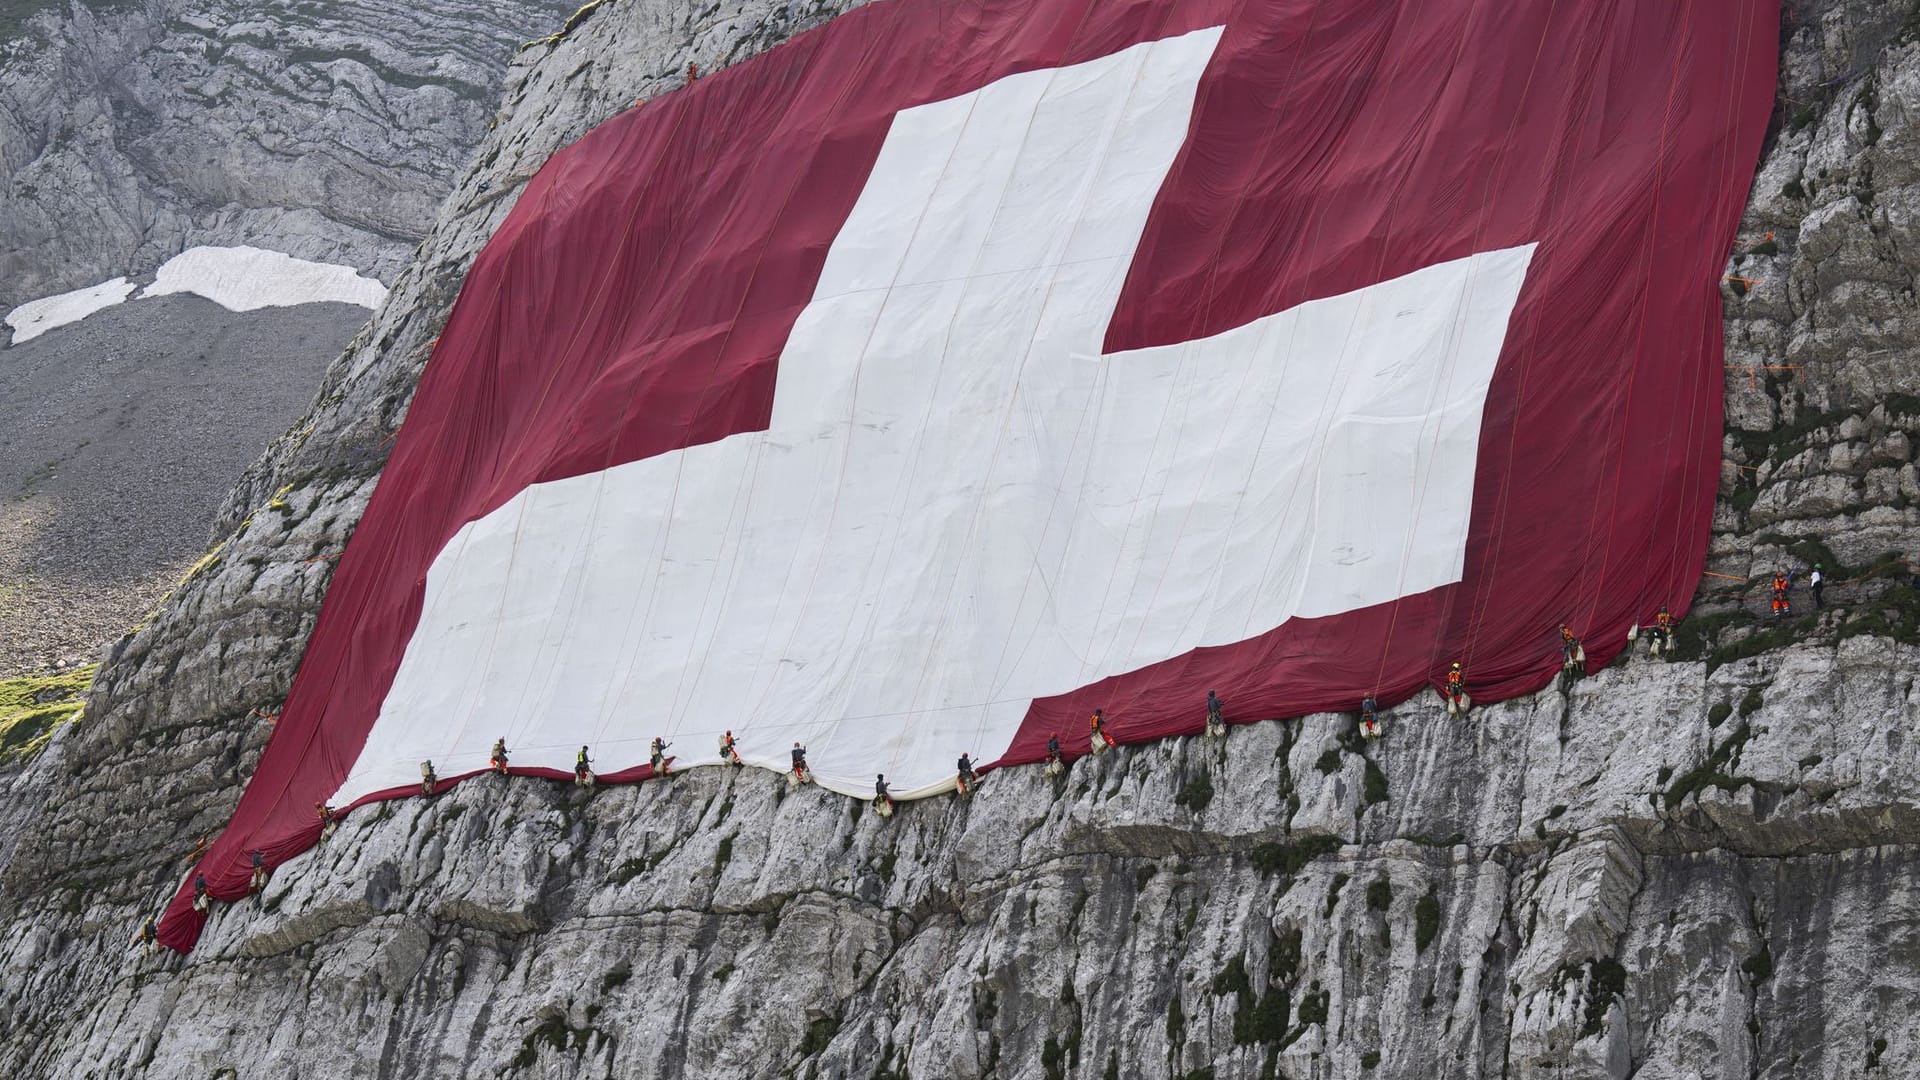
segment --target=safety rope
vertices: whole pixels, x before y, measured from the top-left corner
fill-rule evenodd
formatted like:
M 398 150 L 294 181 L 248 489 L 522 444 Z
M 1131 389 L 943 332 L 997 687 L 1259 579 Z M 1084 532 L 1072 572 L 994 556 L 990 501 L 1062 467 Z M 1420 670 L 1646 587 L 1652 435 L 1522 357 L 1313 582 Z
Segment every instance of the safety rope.
M 1405 601 L 1406 581 L 1415 536 L 1420 528 L 1420 509 L 1425 506 L 1432 479 L 1432 467 L 1430 463 L 1424 476 L 1414 490 L 1407 517 L 1408 531 L 1401 543 L 1402 557 L 1393 600 L 1389 608 L 1387 628 L 1381 639 L 1380 657 L 1372 684 L 1365 689 L 1364 697 L 1377 699 L 1383 682 L 1401 609 Z M 1501 166 L 1505 162 L 1519 123 L 1519 113 L 1516 109 L 1483 190 L 1479 216 L 1469 254 L 1476 254 L 1485 248 L 1490 215 Z M 1471 306 L 1479 275 L 1476 268 L 1470 271 L 1450 329 L 1447 359 L 1442 368 L 1442 392 L 1438 397 L 1443 402 L 1450 401 L 1453 378 L 1456 371 L 1462 325 Z M 1453 60 L 1448 67 L 1448 82 L 1455 77 L 1467 42 L 1475 30 L 1470 20 L 1463 18 Z M 1543 31 L 1520 96 L 1525 98 L 1536 74 L 1554 11 L 1551 7 L 1543 23 Z M 1437 631 L 1430 642 L 1427 670 L 1433 670 L 1443 643 Z M 1436 418 L 1433 440 L 1429 447 L 1429 462 L 1437 448 L 1445 423 L 1444 415 Z M 1398 190 L 1388 210 L 1388 237 L 1397 219 L 1399 194 Z M 1454 598 L 1451 590 L 1446 599 L 1448 614 L 1443 616 L 1436 630 L 1446 625 Z M 1438 92 L 1431 97 L 1434 108 L 1444 95 Z
M 1657 240 L 1669 138 L 1682 67 L 1681 54 L 1676 51 L 1654 164 L 1652 207 L 1647 226 L 1647 243 L 1640 309 L 1636 321 L 1632 355 L 1639 357 L 1644 351 L 1648 309 L 1651 303 L 1653 265 L 1657 255 Z M 1615 460 L 1613 490 L 1607 501 L 1607 519 L 1612 519 L 1626 471 L 1627 439 L 1626 420 L 1630 415 L 1640 364 L 1636 363 L 1630 367 L 1616 427 L 1620 430 L 1620 448 Z M 1587 626 L 1594 624 L 1600 600 L 1599 591 L 1589 592 L 1589 560 L 1583 560 L 1580 583 L 1574 595 L 1592 595 L 1584 621 Z M 1598 575 L 1603 582 L 1610 565 L 1613 545 L 1613 530 L 1608 528 Z M 1688 0 L 1682 7 L 1686 28 L 1680 35 L 1682 39 L 1690 39 L 1694 5 Z M 1600 518 L 1601 501 L 1595 500 L 1587 532 L 1590 536 Z
M 1695 479 L 1703 464 L 1692 451 L 1699 419 L 1702 379 L 1692 379 L 1684 400 L 1686 422 L 1685 439 L 1677 446 L 1682 459 L 1678 487 L 1670 481 L 1661 484 L 1647 539 L 1648 557 L 1641 561 L 1641 574 L 1632 612 L 1636 624 L 1648 610 L 1650 586 L 1655 576 L 1653 558 L 1656 536 L 1665 535 L 1671 537 L 1662 553 L 1667 561 L 1660 569 L 1663 576 L 1670 575 L 1682 557 L 1681 545 L 1691 540 L 1691 529 L 1683 533 L 1687 497 L 1694 489 Z M 1719 219 L 1721 207 L 1728 201 L 1729 180 L 1733 170 L 1731 140 L 1720 140 L 1713 174 L 1717 182 L 1710 212 L 1698 216 L 1695 249 L 1706 251 L 1711 223 Z M 1744 52 L 1736 63 L 1735 78 L 1727 82 L 1718 117 L 1730 114 L 1747 63 Z M 1681 405 L 1679 395 L 1670 398 L 1667 428 L 1665 434 L 1666 445 L 1671 448 L 1676 421 L 1673 411 Z M 1740 5 L 1740 37 L 1744 37 L 1753 13 L 1753 5 Z M 1673 495 L 1675 522 L 1670 533 L 1666 525 L 1669 494 Z
M 744 310 L 746 297 L 751 294 L 753 281 L 757 279 L 764 257 L 766 247 L 771 245 L 774 234 L 778 232 L 778 224 L 786 215 L 798 190 L 802 171 L 792 170 L 786 192 L 781 201 L 781 209 L 775 217 L 775 226 L 769 229 L 762 243 L 762 255 L 754 260 L 752 274 L 741 294 L 741 306 L 736 310 L 734 319 L 728 321 L 727 333 L 720 347 L 714 351 L 714 367 L 703 382 L 700 400 L 692 415 L 698 416 L 716 381 L 713 376 L 737 326 L 740 312 Z M 850 98 L 861 73 L 889 35 L 886 31 L 870 35 L 864 46 L 860 62 L 845 68 L 846 75 L 830 111 L 837 114 Z M 666 523 L 659 556 L 655 563 L 652 581 L 658 582 L 671 538 L 671 525 L 674 508 L 677 504 L 681 480 L 684 474 L 685 455 L 681 454 L 676 462 L 675 482 L 669 496 L 663 518 Z M 597 737 L 604 739 L 606 730 L 612 719 L 613 708 L 626 698 L 639 650 L 635 649 L 635 661 L 627 663 L 619 694 L 603 698 L 602 715 Z M 643 632 L 640 639 L 643 644 L 648 639 L 643 629 L 651 625 L 653 606 L 660 590 L 656 587 L 648 590 L 648 602 L 641 621 Z M 630 610 L 626 628 L 622 636 L 621 654 L 626 655 L 626 646 L 634 621 L 634 613 Z M 741 483 L 757 480 L 759 459 L 756 458 L 751 477 L 743 477 Z M 807 69 L 810 73 L 816 64 L 817 54 L 809 54 L 807 58 Z M 889 32 L 902 16 L 897 7 L 893 13 L 893 21 L 885 29 Z M 684 451 L 692 443 L 690 430 L 680 449 Z M 713 731 L 687 731 L 691 735 L 713 734 Z M 708 591 L 710 595 L 713 577 L 709 575 Z M 677 723 L 671 734 L 680 734 Z M 709 639 L 708 650 L 711 650 L 713 640 Z M 736 485 L 736 502 L 738 497 L 739 485 Z M 679 706 L 677 690 L 675 708 Z M 836 513 L 838 489 L 836 485 Z M 724 601 L 721 618 L 724 618 Z M 752 711 L 758 713 L 759 705 Z M 703 653 L 702 666 L 706 662 Z
M 327 675 L 326 689 L 316 698 L 323 710 L 326 703 L 333 701 L 346 667 L 351 663 L 352 654 L 341 655 Z M 343 616 L 348 624 L 357 629 L 371 601 L 371 578 L 358 583 L 363 595 L 353 598 L 358 604 Z M 390 563 L 400 543 L 402 530 L 389 530 L 384 548 L 363 565 L 378 567 Z M 324 715 L 308 726 L 297 757 L 302 760 L 311 757 L 324 725 Z M 444 451 L 457 437 L 450 426 L 428 431 L 428 437 L 434 440 L 429 446 L 429 450 Z M 288 770 L 287 774 L 268 805 L 277 806 L 285 802 L 289 789 L 300 776 L 299 770 Z M 481 310 L 496 310 L 505 282 L 503 277 L 496 278 Z M 541 194 L 543 206 L 547 205 L 553 196 L 550 184 Z M 292 690 L 300 690 L 300 672 L 296 672 L 295 686 L 290 690 L 288 708 L 293 704 Z M 427 460 L 439 459 L 441 455 L 422 452 Z M 323 612 L 323 621 L 330 613 L 336 618 L 343 617 L 333 612 Z M 288 729 L 276 725 L 275 736 Z M 342 784 L 355 774 L 351 767 Z M 250 841 L 255 833 L 249 833 L 246 839 Z M 396 444 L 396 455 L 403 449 Z M 456 302 L 456 315 L 460 305 Z M 262 760 L 267 756 L 263 749 Z M 316 625 L 316 635 L 321 627 Z
M 527 510 L 533 500 L 533 487 L 521 491 L 498 608 L 490 624 L 485 655 L 468 687 L 468 704 L 454 733 L 462 745 L 472 740 L 471 728 L 496 654 L 508 596 L 512 589 L 514 566 L 519 562 Z M 589 326 L 598 325 L 595 317 L 605 305 L 620 260 L 608 257 L 590 294 L 585 316 L 575 322 L 529 415 L 540 415 L 562 373 L 577 362 L 576 353 Z M 630 245 L 643 208 L 655 202 L 647 196 L 658 183 L 659 170 L 648 174 L 641 196 L 633 199 L 627 217 L 609 250 L 618 254 Z M 507 722 L 516 735 L 532 720 L 521 707 L 535 675 L 529 669 Z M 662 150 L 671 146 L 693 107 L 692 98 L 681 98 Z M 606 479 L 604 468 L 598 479 L 590 520 L 597 520 Z M 582 553 L 592 541 L 591 527 L 579 534 Z M 569 602 L 576 604 L 585 574 Z M 551 670 L 556 672 L 563 659 L 556 654 Z M 558 596 L 547 617 L 549 621 L 558 610 Z M 609 459 L 614 439 L 618 433 L 609 438 Z
M 992 481 L 1004 451 L 1019 397 L 1017 389 L 1024 381 L 1025 371 L 1033 356 L 1030 337 L 1029 346 L 1012 378 L 1013 391 L 1006 395 L 992 452 L 989 456 L 984 474 L 986 480 L 980 485 L 961 545 L 954 575 L 948 582 L 947 593 L 940 606 L 942 615 L 929 642 L 909 700 L 918 700 L 923 690 L 935 656 L 952 620 L 954 595 L 979 531 L 987 494 L 993 487 Z M 1143 54 L 1136 62 L 1132 86 L 1115 110 L 1115 125 L 1105 133 L 1106 141 L 1094 159 L 1103 164 L 1112 152 L 1112 139 L 1127 108 L 1137 95 L 1147 57 Z M 979 706 L 971 739 L 965 741 L 970 752 L 977 751 L 991 713 L 991 707 Z M 1047 310 L 1058 278 L 1057 274 L 1047 280 L 1047 287 L 1033 307 L 1033 318 L 1036 325 Z M 1070 249 L 1077 227 L 1058 243 L 1052 255 L 1039 269 L 1048 269 Z M 1091 186 L 1099 168 L 1096 164 L 1082 181 L 1079 205 L 1083 206 L 1092 193 Z M 1023 152 L 1031 139 L 1034 119 L 1039 114 L 1038 106 L 1029 117 L 1020 144 Z M 1094 6 L 1089 4 L 1070 38 L 1076 40 L 1084 30 Z M 1163 16 L 1154 40 L 1163 37 L 1173 12 L 1170 7 Z M 999 221 L 1009 189 L 1003 188 L 1001 201 L 996 205 L 993 221 Z M 1063 68 L 1054 67 L 1049 75 L 1048 88 L 1050 92 Z M 1003 655 L 1015 630 L 1009 627 L 1007 639 L 1002 642 Z M 1048 94 L 1043 92 L 1038 101 L 1044 102 Z M 953 325 L 950 319 L 949 336 Z M 1125 274 L 1124 266 L 1119 272 Z
M 1153 442 L 1143 469 L 1140 486 L 1130 503 L 1127 524 L 1119 533 L 1114 564 L 1109 571 L 1099 607 L 1092 625 L 1098 627 L 1104 619 L 1118 575 L 1119 564 L 1124 558 L 1128 538 L 1132 535 L 1137 512 L 1144 494 L 1147 477 L 1151 475 L 1152 463 L 1164 434 L 1167 416 L 1176 393 L 1171 391 L 1163 403 L 1161 415 L 1156 425 Z M 1063 638 L 1063 643 L 1081 664 L 1080 674 L 1075 681 L 1082 686 L 1086 685 L 1095 672 L 1109 670 L 1111 665 L 1104 663 L 1110 653 L 1125 620 L 1115 621 L 1114 637 L 1109 639 L 1107 649 L 1096 658 L 1097 642 L 1089 636 L 1084 652 L 1073 647 L 1075 639 L 1068 637 Z M 1093 448 L 1099 446 L 1099 435 L 1106 412 L 1101 409 L 1096 415 L 1096 428 L 1089 444 L 1089 459 L 1081 474 L 1074 505 L 1079 506 L 1086 502 L 1086 488 L 1092 469 Z M 1105 400 L 1105 389 L 1108 383 L 1108 372 L 1113 366 L 1109 358 L 1103 358 L 1090 390 L 1088 406 L 1092 407 L 1092 402 Z M 1191 355 L 1195 343 L 1190 341 L 1179 344 L 1179 357 L 1172 377 L 1176 392 L 1181 372 L 1187 371 L 1187 360 Z M 1073 525 L 1077 522 L 1077 516 L 1070 516 L 1069 533 L 1061 549 L 1061 562 L 1055 569 L 1056 576 L 1064 571 L 1065 562 L 1072 554 Z M 1126 279 L 1132 268 L 1130 263 L 1119 268 L 1121 275 L 1120 287 L 1115 292 L 1116 304 L 1124 299 Z M 1005 686 L 999 676 L 999 670 L 1005 659 L 1005 646 L 1001 658 L 996 664 L 992 691 L 996 696 Z M 1197 88 L 1193 111 L 1197 115 L 1203 106 L 1203 97 L 1206 87 L 1204 80 Z M 1114 715 L 1124 715 L 1132 704 L 1120 702 L 1108 718 L 1110 725 Z M 1145 621 L 1143 617 L 1127 655 L 1132 655 L 1137 649 L 1138 635 L 1144 631 Z M 1215 454 L 1209 457 L 1207 467 L 1201 481 L 1203 486 L 1217 456 L 1218 441 Z M 1239 12 L 1244 10 L 1245 4 L 1243 0 L 1226 21 L 1231 26 Z M 1074 449 L 1078 448 L 1079 432 L 1076 428 L 1074 439 L 1069 448 L 1069 461 Z M 1040 622 L 1036 620 L 1028 635 L 1029 644 L 1038 631 Z M 1042 585 L 1047 592 L 1050 607 L 1052 602 L 1052 591 L 1046 585 L 1045 575 L 1041 575 Z M 1174 550 L 1178 549 L 1179 542 L 1184 537 L 1185 527 L 1184 521 L 1181 530 L 1175 539 Z M 1165 481 L 1155 501 L 1156 515 L 1159 502 L 1165 495 Z M 1217 266 L 1220 247 L 1216 249 L 1215 258 L 1209 261 L 1210 265 Z M 1021 601 L 1023 606 L 1028 587 L 1023 585 Z M 1030 569 L 1028 580 L 1030 584 L 1036 569 Z M 1056 488 L 1054 499 L 1056 507 L 1060 491 Z M 1153 607 L 1151 599 L 1146 607 L 1149 613 Z M 1050 531 L 1052 512 L 1050 507 L 1048 525 Z M 1166 482 L 1170 482 L 1173 474 L 1169 471 Z M 1164 582 L 1166 571 L 1164 571 L 1160 582 Z M 1156 584 L 1155 598 L 1160 586 Z M 1086 415 L 1083 409 L 1082 426 Z M 1183 407 L 1183 419 L 1181 427 L 1185 427 Z M 1172 168 L 1178 168 L 1177 159 Z M 1044 544 L 1046 531 L 1041 538 Z M 1224 428 L 1220 437 L 1224 439 Z M 1242 385 L 1247 381 L 1244 375 Z M 1150 543 L 1150 535 L 1145 542 Z M 1224 246 L 1224 233 L 1221 243 Z M 1250 354 L 1249 369 L 1252 361 Z M 1170 551 L 1169 560 L 1173 557 Z
M 1495 598 L 1509 512 L 1520 422 L 1525 412 L 1530 378 L 1539 349 L 1536 336 L 1541 312 L 1537 304 L 1522 316 L 1528 319 L 1525 329 L 1516 334 L 1510 329 L 1509 336 L 1518 343 L 1518 365 L 1513 413 L 1508 419 L 1508 439 L 1490 531 L 1491 548 L 1482 580 L 1469 587 L 1467 624 L 1461 653 L 1464 670 L 1470 670 L 1482 626 Z M 1586 37 L 1594 43 L 1593 51 L 1579 68 L 1583 72 L 1582 89 L 1570 115 L 1585 115 L 1591 107 L 1598 83 L 1595 67 L 1610 35 L 1603 31 Z M 1543 220 L 1555 220 L 1564 204 L 1565 184 L 1550 184 Z M 1549 175 L 1563 178 L 1574 146 L 1571 140 L 1562 140 Z M 1443 640 L 1436 635 L 1427 670 L 1437 670 Z M 1617 14 L 1617 6 L 1609 6 L 1600 17 L 1604 25 L 1610 25 Z M 1531 85 L 1541 52 L 1537 51 L 1527 85 Z
M 1235 227 L 1246 208 L 1247 199 L 1259 169 L 1249 174 L 1231 205 L 1228 220 L 1219 231 L 1212 257 L 1207 262 L 1208 272 L 1201 294 L 1202 298 L 1200 316 L 1196 322 L 1199 334 L 1207 334 L 1212 324 L 1212 311 L 1220 293 L 1220 267 L 1229 237 L 1236 234 Z M 1199 500 L 1195 498 L 1189 500 L 1160 574 L 1144 606 L 1133 637 L 1121 659 L 1122 663 L 1131 663 L 1131 658 L 1139 655 L 1139 643 L 1171 571 L 1181 544 L 1184 540 Z M 1261 327 L 1260 338 L 1245 350 L 1246 362 L 1238 385 L 1229 403 L 1229 414 L 1247 400 L 1246 391 L 1261 353 L 1259 346 L 1273 330 L 1273 323 Z M 1271 429 L 1272 411 L 1270 409 L 1267 424 L 1263 426 L 1262 437 L 1249 464 L 1247 480 L 1240 485 L 1241 496 L 1235 500 L 1233 512 L 1224 535 L 1231 537 L 1246 501 L 1246 494 L 1251 488 L 1252 473 L 1258 468 L 1259 451 L 1264 448 L 1265 438 Z M 1195 485 L 1197 490 L 1205 490 L 1214 475 L 1230 424 L 1216 424 L 1216 435 L 1212 451 L 1205 456 L 1205 461 Z M 1187 634 L 1194 619 L 1205 614 L 1211 617 L 1211 596 L 1214 588 L 1208 588 L 1207 599 L 1190 607 L 1186 618 L 1172 640 L 1176 644 L 1189 640 Z M 1179 373 L 1187 370 L 1187 359 L 1205 338 L 1194 338 L 1178 345 L 1180 359 L 1174 375 L 1174 384 L 1177 388 Z M 1286 76 L 1289 87 L 1297 83 L 1300 59 L 1307 52 L 1305 44 L 1294 54 Z M 1159 505 L 1164 498 L 1167 485 L 1174 481 L 1174 469 L 1170 466 L 1155 501 L 1155 508 L 1151 518 L 1157 518 Z M 1216 585 L 1228 554 L 1229 546 L 1223 543 L 1210 580 Z M 1283 381 L 1294 356 L 1294 349 L 1287 349 L 1283 355 L 1283 367 L 1271 377 Z M 1136 682 L 1134 694 L 1115 711 L 1124 716 L 1138 701 L 1142 689 Z M 1272 143 L 1270 139 L 1264 141 L 1260 159 L 1263 164 L 1268 160 Z M 1309 25 L 1308 38 L 1317 25 L 1319 5 L 1317 2 Z M 1270 130 L 1277 130 L 1282 122 L 1277 114 Z M 1186 412 L 1183 407 L 1181 430 L 1186 430 Z M 1151 519 L 1145 541 L 1151 547 Z M 1291 328 L 1297 334 L 1299 319 L 1294 319 Z M 1122 536 L 1124 552 L 1124 537 L 1131 532 L 1132 519 L 1130 514 L 1128 532 Z M 1243 3 L 1235 9 L 1236 16 L 1246 7 Z M 1229 686 L 1229 694 L 1238 692 L 1236 687 Z M 1267 233 L 1270 237 L 1273 226 L 1269 224 Z M 1156 431 L 1156 448 L 1160 434 Z M 1116 623 L 1116 636 L 1120 627 Z M 1185 403 L 1190 404 L 1190 394 Z M 1269 548 L 1269 560 L 1273 549 Z

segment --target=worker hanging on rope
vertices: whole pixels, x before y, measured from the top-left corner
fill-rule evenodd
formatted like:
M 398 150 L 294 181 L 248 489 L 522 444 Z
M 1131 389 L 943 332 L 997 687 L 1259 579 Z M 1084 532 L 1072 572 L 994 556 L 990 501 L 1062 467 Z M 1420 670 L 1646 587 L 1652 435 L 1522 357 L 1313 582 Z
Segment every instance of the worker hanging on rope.
M 1207 698 L 1206 713 L 1206 732 L 1207 737 L 1220 738 L 1226 735 L 1226 727 L 1223 715 L 1223 707 L 1215 691 L 1209 690 Z
M 336 812 L 324 802 L 315 802 L 315 812 L 321 826 L 320 839 L 324 841 L 331 837 L 336 827 Z
M 210 892 L 204 873 L 197 873 L 194 881 L 192 906 L 195 911 L 203 913 L 208 911 L 210 904 Z
M 958 759 L 957 768 L 956 784 L 958 793 L 963 797 L 970 797 L 974 789 L 977 779 L 969 753 L 963 752 Z
M 421 787 L 423 795 L 428 796 L 435 794 L 437 778 L 432 762 L 428 760 L 422 760 L 420 767 L 422 780 Z
M 1045 773 L 1050 776 L 1056 776 L 1064 771 L 1063 753 L 1058 733 L 1054 732 L 1049 735 L 1047 746 Z
M 1650 654 L 1657 656 L 1670 651 L 1674 624 L 1673 617 L 1668 608 L 1662 605 L 1656 614 L 1653 626 L 1649 629 L 1649 641 L 1648 650 Z
M 654 775 L 663 777 L 669 775 L 670 769 L 664 751 L 672 745 L 657 735 L 652 741 L 650 749 L 650 762 Z
M 1820 564 L 1816 563 L 1810 572 L 1809 579 L 1810 590 L 1817 610 L 1823 608 L 1823 600 L 1824 578 Z
M 887 789 L 884 774 L 877 774 L 875 789 L 875 809 L 882 817 L 889 818 L 893 815 L 894 806 Z
M 800 742 L 795 741 L 791 753 L 791 761 L 792 767 L 789 776 L 790 786 L 796 786 L 810 782 L 811 778 L 806 759 L 806 751 Z
M 197 864 L 206 853 L 210 845 L 210 834 L 203 833 L 198 839 L 194 847 L 187 858 L 188 864 Z
M 1470 708 L 1471 700 L 1464 687 L 1464 675 L 1461 663 L 1456 661 L 1451 666 L 1446 679 L 1446 689 L 1443 694 L 1449 715 L 1460 715 Z
M 1107 731 L 1103 710 L 1096 708 L 1090 719 L 1090 751 L 1097 755 L 1116 745 L 1115 741 Z
M 591 768 L 591 762 L 588 745 L 582 745 L 577 753 L 574 774 L 574 781 L 576 785 L 585 788 L 591 788 L 595 782 L 595 778 Z
M 508 767 L 508 754 L 504 737 L 497 739 L 491 750 L 489 761 L 491 769 L 498 774 L 503 776 L 507 775 Z
M 688 67 L 687 80 L 689 84 L 695 81 L 699 78 L 699 71 L 695 62 L 689 62 Z
M 727 730 L 721 738 L 719 748 L 720 756 L 723 762 L 735 766 L 739 766 L 743 764 L 737 750 L 734 737 L 731 731 Z
M 1790 577 L 1785 570 L 1776 570 L 1772 580 L 1772 614 L 1777 617 L 1783 617 L 1792 614 L 1789 597 Z
M 1379 738 L 1378 706 L 1375 697 L 1370 694 L 1363 699 L 1361 706 L 1361 727 L 1363 735 L 1368 738 Z
M 150 955 L 158 949 L 156 918 L 150 914 L 144 921 L 137 935 L 136 941 L 143 945 L 143 950 L 146 955 Z
M 252 869 L 249 887 L 249 893 L 257 893 L 265 887 L 267 880 L 267 872 L 262 851 L 255 849 L 251 854 Z
M 1582 644 L 1567 625 L 1562 624 L 1560 628 L 1560 644 L 1563 660 L 1563 669 L 1570 671 L 1582 668 L 1585 662 L 1584 650 Z

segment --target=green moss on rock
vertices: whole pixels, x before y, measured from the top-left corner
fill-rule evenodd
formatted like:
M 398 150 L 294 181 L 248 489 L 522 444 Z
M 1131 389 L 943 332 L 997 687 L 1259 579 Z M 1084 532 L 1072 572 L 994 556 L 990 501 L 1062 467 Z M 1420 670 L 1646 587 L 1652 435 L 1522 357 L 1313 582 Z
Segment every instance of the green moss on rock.
M 84 709 L 84 695 L 96 668 L 88 666 L 53 676 L 29 676 L 0 680 L 0 766 L 30 759 L 46 746 L 58 726 L 78 719 Z

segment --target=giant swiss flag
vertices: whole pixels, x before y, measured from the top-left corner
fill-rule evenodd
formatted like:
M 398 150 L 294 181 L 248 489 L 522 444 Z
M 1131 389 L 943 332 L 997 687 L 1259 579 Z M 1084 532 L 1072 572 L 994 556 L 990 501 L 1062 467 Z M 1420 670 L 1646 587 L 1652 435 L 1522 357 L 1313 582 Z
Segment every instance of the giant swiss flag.
M 202 864 L 216 896 L 244 894 L 251 850 L 276 864 L 315 841 L 313 808 L 417 792 L 420 761 L 467 776 L 504 737 L 518 771 L 561 777 L 585 744 L 604 779 L 644 778 L 649 740 L 668 738 L 677 767 L 710 762 L 729 728 L 749 763 L 781 767 L 798 740 L 828 788 L 867 795 L 881 772 L 900 796 L 943 791 L 960 751 L 1004 765 L 1038 760 L 1051 732 L 1079 752 L 1096 706 L 1123 741 L 1196 731 L 1212 688 L 1240 721 L 1408 698 L 1457 659 L 1482 700 L 1535 689 L 1558 669 L 1557 626 L 1572 624 L 1601 664 L 1660 603 L 1683 608 L 1704 558 L 1720 441 L 1719 275 L 1771 107 L 1777 11 L 1757 0 L 986 0 L 887 0 L 608 122 L 544 166 L 471 272 L 364 519 L 338 570 L 282 719 L 231 825 Z M 163 941 L 186 949 L 201 926 L 182 889 L 162 926 Z

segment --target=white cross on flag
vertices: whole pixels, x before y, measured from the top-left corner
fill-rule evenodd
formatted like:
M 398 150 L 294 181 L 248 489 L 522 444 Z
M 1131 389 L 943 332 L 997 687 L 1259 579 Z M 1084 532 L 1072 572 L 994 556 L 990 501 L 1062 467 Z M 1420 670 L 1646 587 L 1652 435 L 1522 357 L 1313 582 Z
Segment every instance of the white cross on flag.
M 1770 107 L 1776 13 L 1752 0 L 1626 0 L 1603 8 L 1529 1 L 889 0 L 615 118 L 547 163 L 471 271 L 368 511 L 338 571 L 279 729 L 229 832 L 207 860 L 216 893 L 245 880 L 245 850 L 283 858 L 313 840 L 312 808 L 418 791 L 422 760 L 448 780 L 480 771 L 500 738 L 516 771 L 565 776 L 584 745 L 603 779 L 645 779 L 651 739 L 666 739 L 676 768 L 712 762 L 727 730 L 748 763 L 784 769 L 796 741 L 826 787 L 867 796 L 882 772 L 900 797 L 944 791 L 963 750 L 984 764 L 1037 761 L 1052 734 L 1080 753 L 1094 707 L 1123 741 L 1197 731 L 1209 689 L 1243 722 L 1408 698 L 1458 659 L 1482 699 L 1535 689 L 1558 669 L 1558 625 L 1571 624 L 1603 663 L 1631 623 L 1687 601 L 1704 554 L 1719 438 L 1718 278 Z

